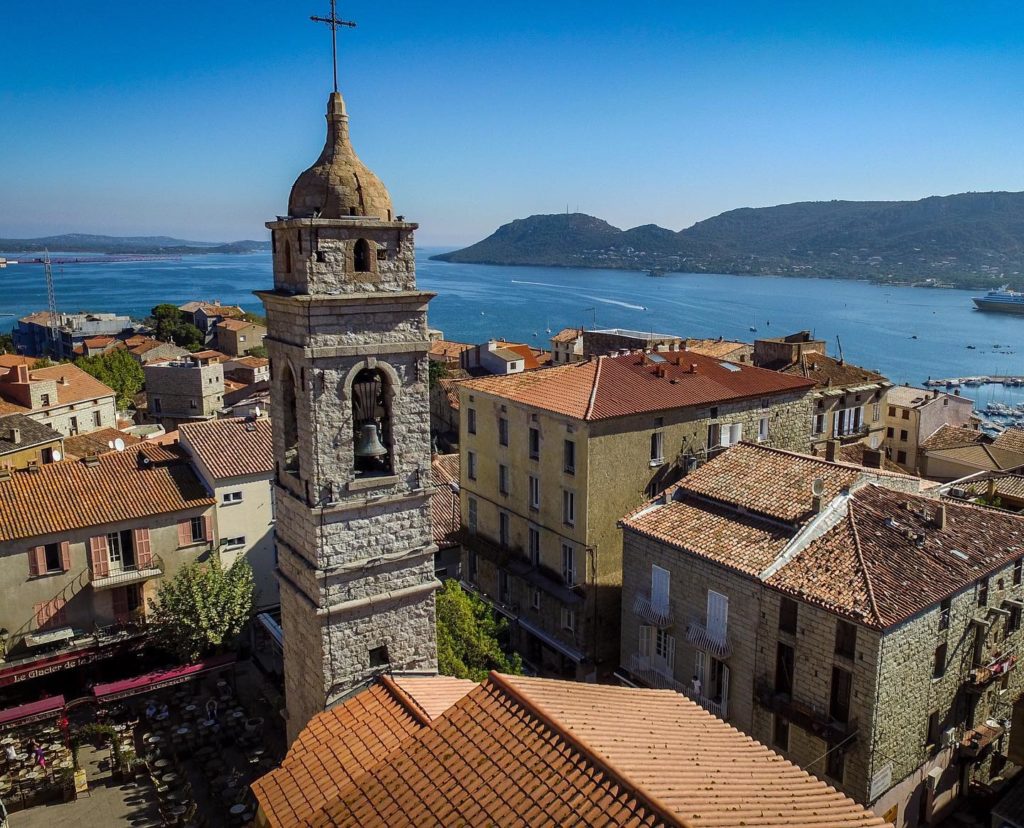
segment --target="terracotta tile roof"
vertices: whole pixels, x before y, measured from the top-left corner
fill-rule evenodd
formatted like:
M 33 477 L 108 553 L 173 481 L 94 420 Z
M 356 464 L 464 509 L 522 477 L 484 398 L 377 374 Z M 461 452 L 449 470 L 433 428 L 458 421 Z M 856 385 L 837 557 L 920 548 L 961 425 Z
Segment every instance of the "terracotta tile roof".
M 837 388 L 890 382 L 879 373 L 818 353 L 803 354 L 797 362 L 778 368 L 780 372 L 788 375 L 805 377 L 814 380 L 818 388 Z
M 46 465 L 35 472 L 14 472 L 10 480 L 0 482 L 0 541 L 30 538 L 210 506 L 214 503 L 179 452 L 142 443 L 137 449 L 101 456 L 93 467 L 79 461 L 63 462 Z M 148 467 L 140 469 L 137 457 L 139 450 L 152 461 Z
M 83 343 L 90 348 L 96 348 L 108 346 L 115 341 L 115 337 L 111 336 L 95 336 L 83 340 Z
M 859 442 L 837 447 L 836 459 L 841 462 L 850 464 L 861 467 L 865 467 L 865 452 L 869 447 L 862 442 Z M 902 475 L 906 474 L 905 470 L 885 456 L 883 452 L 882 459 L 882 470 Z
M 946 500 L 941 504 L 934 499 L 867 485 L 852 494 L 844 517 L 835 527 L 811 542 L 765 583 L 876 628 L 893 626 L 969 586 L 973 582 L 1024 554 L 1024 516 Z M 939 528 L 936 514 L 944 506 L 946 514 L 945 528 Z
M 750 350 L 753 346 L 743 342 L 720 339 L 686 339 L 682 343 L 686 352 L 692 352 L 715 358 L 726 358 L 738 351 Z
M 739 443 L 681 480 L 676 487 L 687 493 L 742 507 L 748 511 L 790 524 L 797 524 L 814 512 L 812 485 L 817 478 L 823 482 L 823 499 L 827 502 L 844 490 L 850 488 L 861 476 L 863 469 L 851 465 L 829 462 L 821 458 L 747 443 Z
M 228 355 L 213 349 L 207 349 L 192 353 L 189 356 L 199 359 L 206 359 L 221 363 L 229 361 L 233 358 Z
M 461 353 L 474 347 L 470 344 L 441 339 L 432 341 L 428 350 L 428 354 L 431 358 L 458 361 Z
M 426 710 L 435 710 L 447 700 L 449 706 L 476 685 L 471 682 L 453 686 L 453 679 L 444 678 L 415 679 L 425 684 L 396 691 L 397 685 L 389 680 L 374 685 L 343 703 L 318 715 L 305 727 L 289 750 L 281 766 L 255 781 L 252 788 L 270 825 L 289 827 L 309 823 L 311 817 L 334 799 L 363 773 L 369 771 L 431 720 Z M 428 688 L 427 683 L 441 681 L 437 691 Z M 423 694 L 422 704 L 413 700 Z
M 124 341 L 125 346 L 129 348 L 133 348 L 146 342 L 157 341 L 155 338 L 139 334 L 135 334 L 126 338 Z
M 999 474 L 993 473 L 975 479 L 968 483 L 958 483 L 957 487 L 962 488 L 972 495 L 977 496 L 983 496 L 988 493 L 989 481 L 994 481 L 995 491 L 997 496 L 1007 497 L 1019 500 L 1024 498 L 1024 474 Z
M 883 826 L 883 821 L 765 747 L 727 725 L 678 693 L 492 674 L 467 694 L 461 684 L 433 707 L 433 719 L 425 702 L 401 704 L 407 681 L 384 678 L 343 705 L 313 719 L 280 767 L 252 785 L 270 826 L 314 824 L 336 826 L 410 826 L 489 825 L 512 826 L 670 826 L 700 828 L 747 825 L 822 828 Z
M 1020 453 L 995 446 L 980 443 L 971 445 L 963 445 L 926 451 L 927 457 L 943 459 L 975 468 L 981 470 L 992 470 L 996 471 L 1012 469 L 1024 463 L 1024 453 Z
M 267 358 L 251 356 L 244 356 L 242 357 L 237 357 L 232 361 L 236 364 L 255 369 L 269 366 L 269 359 Z
M 909 386 L 894 386 L 887 391 L 886 398 L 886 403 L 906 408 L 920 408 L 936 399 L 940 400 L 946 396 L 971 402 L 966 398 L 937 389 L 930 390 L 917 388 Z
M 36 357 L 31 357 L 14 354 L 0 354 L 0 368 L 8 369 L 20 365 L 24 365 L 30 368 L 40 359 Z
M 177 307 L 179 310 L 191 314 L 193 314 L 201 310 L 208 316 L 239 317 L 244 316 L 244 312 L 239 306 L 228 306 L 214 303 L 198 301 L 192 301 Z
M 535 369 L 539 367 L 539 362 L 533 350 L 527 344 L 510 344 L 505 347 L 514 354 L 523 359 L 524 363 L 524 370 L 530 370 Z
M 993 445 L 997 448 L 1024 454 L 1024 429 L 1016 428 L 1008 428 L 995 438 Z
M 20 451 L 30 447 L 52 442 L 58 442 L 62 440 L 62 434 L 42 423 L 38 422 L 23 414 L 11 414 L 0 417 L 0 454 L 10 453 Z M 11 439 L 11 429 L 17 429 L 20 433 L 18 442 L 14 443 Z
M 85 457 L 92 454 L 100 455 L 116 451 L 108 445 L 117 439 L 123 440 L 126 446 L 130 447 L 142 442 L 140 438 L 113 428 L 106 428 L 64 439 L 65 459 L 69 460 Z
M 50 315 L 48 311 L 41 311 L 37 312 L 34 312 L 20 318 L 19 321 L 27 323 L 34 323 L 48 326 L 50 321 Z
M 921 442 L 920 447 L 927 450 L 934 449 L 942 449 L 975 444 L 989 441 L 988 437 L 982 432 L 972 429 L 947 424 L 943 424 Z
M 215 327 L 235 331 L 240 331 L 245 330 L 251 327 L 261 327 L 256 323 L 241 319 L 226 318 L 219 322 Z
M 128 345 L 130 353 L 137 355 L 141 355 L 150 351 L 168 344 L 155 339 L 147 339 L 142 342 L 135 344 Z
M 447 402 L 453 411 L 460 411 L 460 405 L 458 387 L 459 381 L 454 379 L 446 378 L 438 380 L 438 385 L 444 392 Z
M 430 500 L 430 509 L 434 542 L 441 548 L 449 548 L 459 544 L 455 537 L 460 527 L 459 468 L 459 454 L 445 455 L 437 454 L 432 457 L 432 481 L 434 488 Z
M 635 354 L 616 357 L 601 357 L 583 362 L 505 376 L 482 377 L 465 381 L 463 386 L 471 391 L 479 391 L 583 420 L 598 420 L 681 407 L 706 406 L 733 400 L 808 391 L 814 382 L 801 377 L 791 377 L 751 366 L 726 363 L 700 355 L 684 353 L 657 355 L 664 361 L 652 361 L 651 357 Z
M 182 423 L 179 430 L 190 451 L 199 458 L 210 474 L 219 479 L 268 474 L 274 470 L 274 462 L 271 421 L 265 418 L 250 420 L 240 417 L 191 423 Z
M 388 678 L 406 696 L 403 700 L 409 707 L 413 707 L 424 715 L 429 720 L 437 719 L 478 685 L 474 681 L 446 676 L 405 676 L 395 675 Z
M 63 363 L 44 368 L 34 369 L 29 372 L 30 380 L 50 380 L 56 382 L 57 400 L 50 408 L 68 405 L 72 403 L 99 399 L 115 396 L 115 392 L 104 384 L 73 364 Z M 0 394 L 3 393 L 4 384 L 0 379 Z M 17 406 L 19 412 L 24 410 L 23 406 Z M 5 376 L 9 371 L 3 371 L 0 375 Z M 45 407 L 32 410 L 46 410 Z M 10 405 L 18 405 L 8 400 Z M 4 413 L 1 406 L 0 413 Z
M 223 385 L 225 393 L 238 391 L 239 390 L 248 387 L 247 383 L 237 381 L 226 377 L 223 381 Z
M 575 328 L 566 328 L 553 335 L 550 339 L 551 342 L 566 343 L 572 342 L 582 336 L 582 330 Z

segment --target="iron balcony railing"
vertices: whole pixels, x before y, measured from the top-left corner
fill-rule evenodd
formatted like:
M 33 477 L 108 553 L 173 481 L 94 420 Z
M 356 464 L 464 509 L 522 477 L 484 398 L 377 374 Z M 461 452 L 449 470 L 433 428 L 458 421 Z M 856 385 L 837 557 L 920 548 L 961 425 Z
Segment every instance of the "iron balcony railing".
M 717 701 L 697 694 L 692 687 L 677 681 L 672 674 L 672 669 L 664 660 L 635 653 L 630 656 L 628 666 L 629 672 L 643 683 L 652 688 L 673 690 L 684 695 L 717 717 L 725 720 L 728 710 L 728 699 Z
M 691 619 L 687 625 L 686 640 L 695 647 L 721 660 L 728 659 L 731 654 L 731 646 L 726 631 L 720 628 L 708 626 L 702 619 Z
M 90 583 L 95 590 L 116 588 L 163 576 L 164 566 L 162 559 L 157 555 L 153 555 L 149 564 L 142 566 L 135 564 L 127 566 L 121 566 L 117 571 L 109 571 L 107 575 L 97 576 L 94 572 L 90 572 Z
M 638 591 L 635 596 L 633 604 L 633 613 L 645 623 L 661 628 L 668 628 L 671 624 L 672 620 L 669 614 L 667 603 L 663 608 L 651 602 L 649 593 L 645 591 Z

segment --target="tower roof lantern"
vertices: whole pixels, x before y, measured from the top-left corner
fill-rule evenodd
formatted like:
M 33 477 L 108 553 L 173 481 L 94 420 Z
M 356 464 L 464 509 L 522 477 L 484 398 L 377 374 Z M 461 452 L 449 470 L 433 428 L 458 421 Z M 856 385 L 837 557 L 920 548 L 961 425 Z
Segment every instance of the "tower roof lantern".
M 292 188 L 289 200 L 289 216 L 297 218 L 314 218 L 337 219 L 355 216 L 375 218 L 385 221 L 394 220 L 390 195 L 381 181 L 357 156 L 351 144 L 345 104 L 340 92 L 332 92 L 327 103 L 327 135 L 324 148 L 316 162 L 299 176 Z

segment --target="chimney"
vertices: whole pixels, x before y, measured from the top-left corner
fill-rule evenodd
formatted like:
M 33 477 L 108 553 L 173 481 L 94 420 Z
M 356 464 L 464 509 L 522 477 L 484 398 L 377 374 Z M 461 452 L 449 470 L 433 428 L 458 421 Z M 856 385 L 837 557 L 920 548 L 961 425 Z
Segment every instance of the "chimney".
M 881 469 L 883 456 L 882 451 L 878 449 L 865 448 L 863 452 L 863 466 L 866 468 L 877 469 Z
M 990 478 L 987 482 L 986 499 L 990 505 L 995 500 L 997 491 L 996 485 L 996 481 L 994 478 Z
M 60 385 L 65 386 L 69 384 L 69 382 L 65 375 L 61 375 L 60 380 L 59 379 Z
M 16 428 L 12 427 L 10 430 L 9 442 L 16 445 L 21 443 L 21 432 L 20 428 Z
M 694 374 L 698 373 L 698 367 L 696 363 L 691 363 L 689 367 L 689 373 Z
M 947 517 L 946 505 L 940 502 L 933 517 L 934 526 L 940 531 L 945 530 Z
M 824 501 L 823 496 L 819 495 L 814 495 L 812 498 L 812 510 L 814 514 L 820 514 L 823 509 Z
M 836 462 L 838 445 L 838 441 L 834 440 L 828 440 L 825 445 L 825 459 L 829 462 Z
M 28 366 L 21 364 L 16 366 L 15 378 L 15 382 L 20 383 L 29 383 L 29 371 Z

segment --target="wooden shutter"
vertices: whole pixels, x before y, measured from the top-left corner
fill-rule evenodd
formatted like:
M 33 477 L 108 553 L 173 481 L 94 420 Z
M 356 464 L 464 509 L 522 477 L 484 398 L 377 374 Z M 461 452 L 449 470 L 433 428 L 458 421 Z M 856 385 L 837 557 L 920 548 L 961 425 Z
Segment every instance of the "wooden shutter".
M 61 560 L 62 570 L 67 573 L 71 568 L 70 546 L 69 542 L 65 541 L 60 544 Z
M 40 575 L 42 571 L 45 571 L 45 563 L 41 568 L 40 562 L 45 560 L 45 547 L 37 546 L 28 549 L 29 567 L 29 573 L 30 577 L 34 577 Z
M 728 597 L 709 589 L 707 603 L 707 620 L 708 632 L 714 637 L 720 639 L 724 642 L 727 632 L 728 606 Z
M 723 664 L 722 669 L 721 687 L 720 689 L 721 707 L 723 718 L 727 715 L 727 707 L 729 691 L 729 685 L 730 671 L 728 666 Z
M 670 674 L 674 672 L 675 638 L 676 637 L 669 635 L 665 635 L 665 642 L 666 649 L 665 656 L 665 662 Z
M 669 606 L 670 575 L 669 571 L 656 565 L 652 565 L 651 605 L 655 612 L 661 615 L 667 615 Z
M 150 567 L 152 563 L 152 554 L 149 528 L 140 528 L 134 530 L 133 537 L 135 552 L 136 565 L 139 570 Z
M 639 627 L 639 654 L 644 657 L 649 657 L 651 650 L 651 635 L 654 628 L 646 624 Z
M 124 623 L 128 621 L 129 612 L 127 594 L 127 588 L 119 588 L 112 590 L 113 617 L 117 623 Z
M 90 538 L 89 542 L 90 548 L 90 558 L 93 576 L 98 578 L 107 577 L 109 573 L 109 553 L 107 539 L 106 535 L 100 535 Z
M 177 525 L 178 533 L 178 543 L 179 547 L 184 547 L 189 545 L 193 542 L 191 532 L 191 521 L 187 517 L 186 519 L 178 521 Z
M 208 514 L 203 517 L 204 525 L 204 539 L 208 542 L 213 542 L 214 540 L 213 522 L 211 516 Z

